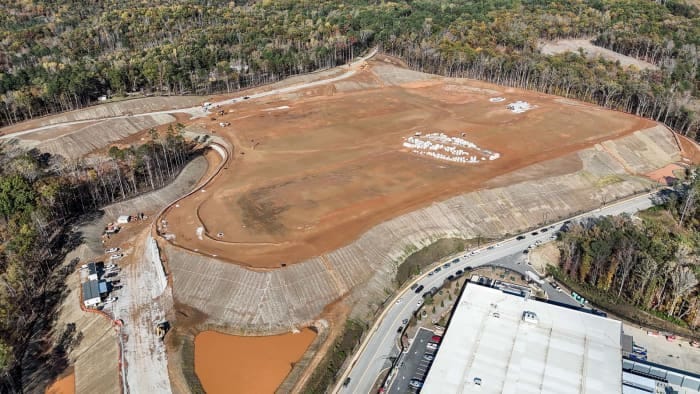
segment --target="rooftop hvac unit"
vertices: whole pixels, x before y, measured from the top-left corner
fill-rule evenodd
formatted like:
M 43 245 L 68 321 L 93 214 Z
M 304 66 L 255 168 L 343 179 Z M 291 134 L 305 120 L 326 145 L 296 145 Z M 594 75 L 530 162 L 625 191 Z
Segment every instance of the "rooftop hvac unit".
M 536 314 L 536 313 L 529 311 L 524 311 L 522 316 L 522 320 L 527 323 L 536 325 L 538 322 L 538 318 Z

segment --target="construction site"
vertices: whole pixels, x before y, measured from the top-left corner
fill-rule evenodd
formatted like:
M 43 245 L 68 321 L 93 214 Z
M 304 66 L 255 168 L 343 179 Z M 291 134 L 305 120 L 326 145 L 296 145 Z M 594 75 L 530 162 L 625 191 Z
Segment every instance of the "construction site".
M 84 227 L 89 235 L 127 208 L 147 213 L 151 218 L 122 241 L 129 245 L 124 272 L 131 293 L 118 301 L 115 316 L 125 323 L 120 335 L 98 316 L 79 311 L 76 295 L 65 300 L 60 321 L 82 321 L 81 330 L 100 329 L 86 344 L 105 342 L 109 352 L 92 345 L 74 355 L 76 388 L 109 392 L 123 382 L 134 392 L 154 386 L 165 391 L 189 392 L 194 385 L 216 393 L 248 364 L 259 365 L 255 360 L 232 361 L 242 349 L 252 353 L 259 345 L 262 363 L 270 344 L 286 349 L 269 376 L 257 375 L 260 387 L 239 379 L 231 386 L 243 392 L 269 392 L 280 386 L 299 392 L 348 317 L 371 321 L 395 285 L 394 279 L 400 263 L 413 252 L 442 238 L 499 238 L 656 188 L 660 179 L 699 156 L 695 145 L 652 121 L 563 98 L 464 79 L 451 79 L 410 71 L 392 57 L 380 55 L 332 70 L 293 79 L 230 98 L 207 98 L 212 104 L 178 109 L 159 107 L 157 111 L 102 119 L 72 115 L 79 123 L 4 131 L 5 138 L 16 137 L 21 143 L 76 158 L 137 136 L 147 128 L 182 122 L 186 138 L 207 135 L 211 149 L 196 160 L 167 188 L 106 208 L 104 217 Z M 153 322 L 166 319 L 172 327 L 162 344 L 153 332 Z M 84 260 L 101 248 L 97 239 L 87 238 L 79 254 Z M 162 269 L 167 279 L 166 290 L 156 292 L 148 287 Z M 219 344 L 229 343 L 224 334 L 233 335 L 227 354 L 215 353 Z M 206 365 L 228 364 L 213 375 Z M 154 252 L 162 259 L 162 268 L 152 264 Z M 105 359 L 106 367 L 95 370 L 96 359 Z M 129 339 L 122 345 L 116 339 L 126 331 Z M 99 131 L 109 122 L 114 131 Z M 128 362 L 120 373 L 122 356 Z

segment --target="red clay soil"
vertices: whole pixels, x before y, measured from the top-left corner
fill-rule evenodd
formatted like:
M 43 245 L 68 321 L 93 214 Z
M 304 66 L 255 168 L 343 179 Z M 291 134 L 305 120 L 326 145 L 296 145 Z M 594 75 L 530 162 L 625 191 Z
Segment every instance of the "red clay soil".
M 204 331 L 195 337 L 195 371 L 204 389 L 208 394 L 227 393 L 273 393 L 292 369 L 294 363 L 298 361 L 317 335 L 308 328 L 295 335 L 291 333 L 282 335 L 261 337 L 249 337 L 228 335 L 212 331 Z
M 195 121 L 230 141 L 234 148 L 231 163 L 205 189 L 181 201 L 180 207 L 167 212 L 168 230 L 176 235 L 174 244 L 252 268 L 268 269 L 302 261 L 346 245 L 377 224 L 437 201 L 484 187 L 488 180 L 532 164 L 565 156 L 603 141 L 656 125 L 652 121 L 603 109 L 576 101 L 468 80 L 434 79 L 389 87 L 379 82 L 389 67 L 384 62 L 379 70 L 376 62 L 334 87 L 309 89 L 289 98 L 270 97 L 235 104 L 215 121 L 204 119 Z M 416 155 L 402 146 L 405 138 L 419 132 L 443 132 L 451 136 L 461 136 L 483 148 L 500 153 L 501 159 L 473 164 L 458 164 Z M 523 100 L 538 107 L 525 113 L 516 114 L 505 108 L 506 103 Z M 347 85 L 361 81 L 364 86 L 375 81 L 374 87 L 347 91 Z M 204 226 L 206 233 L 201 241 L 196 234 L 197 226 Z M 493 104 L 488 98 L 503 96 L 505 101 Z M 220 128 L 219 121 L 232 122 L 230 127 Z M 551 174 L 558 174 L 560 169 L 552 167 Z M 403 72 L 395 67 L 392 72 Z
M 664 185 L 668 185 L 672 183 L 678 177 L 673 173 L 685 168 L 675 163 L 671 163 L 671 164 L 647 174 L 645 175 L 654 181 Z
M 75 394 L 75 375 L 73 371 L 71 373 L 59 379 L 53 383 L 46 389 L 45 394 Z
M 691 161 L 692 163 L 696 164 L 700 163 L 700 148 L 697 143 L 686 137 L 680 135 L 676 135 L 680 144 L 684 157 Z

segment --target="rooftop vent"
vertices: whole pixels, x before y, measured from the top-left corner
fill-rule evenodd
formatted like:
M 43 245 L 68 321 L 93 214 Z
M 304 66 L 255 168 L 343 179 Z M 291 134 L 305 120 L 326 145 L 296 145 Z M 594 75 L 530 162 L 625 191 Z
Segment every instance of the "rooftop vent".
M 524 311 L 522 316 L 522 320 L 527 323 L 533 324 L 537 324 L 538 322 L 538 318 L 536 314 L 536 313 L 529 311 Z

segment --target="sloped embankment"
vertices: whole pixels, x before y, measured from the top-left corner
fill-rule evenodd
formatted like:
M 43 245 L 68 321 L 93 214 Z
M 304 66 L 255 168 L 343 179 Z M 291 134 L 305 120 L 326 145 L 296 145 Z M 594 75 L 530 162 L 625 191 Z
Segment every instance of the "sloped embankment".
M 353 243 L 328 254 L 291 266 L 266 272 L 252 271 L 208 257 L 189 253 L 171 245 L 166 246 L 176 300 L 208 314 L 207 325 L 226 327 L 227 331 L 245 334 L 277 333 L 308 324 L 319 316 L 325 306 L 344 295 L 351 301 L 359 301 L 355 313 L 361 315 L 371 306 L 368 301 L 385 299 L 385 289 L 390 287 L 398 263 L 406 257 L 406 251 L 422 247 L 439 238 L 474 238 L 478 236 L 496 238 L 521 231 L 542 223 L 596 208 L 602 204 L 646 190 L 652 185 L 650 181 L 638 175 L 648 169 L 657 168 L 680 159 L 679 150 L 670 132 L 662 127 L 655 127 L 581 151 L 573 155 L 580 163 L 580 169 L 570 174 L 543 178 L 537 178 L 537 167 L 557 164 L 557 160 L 522 169 L 494 180 L 493 184 L 505 185 L 458 196 L 382 223 L 368 231 Z

